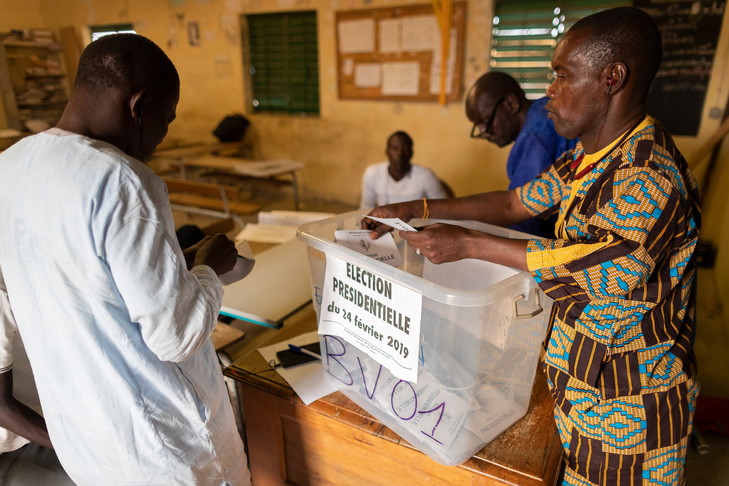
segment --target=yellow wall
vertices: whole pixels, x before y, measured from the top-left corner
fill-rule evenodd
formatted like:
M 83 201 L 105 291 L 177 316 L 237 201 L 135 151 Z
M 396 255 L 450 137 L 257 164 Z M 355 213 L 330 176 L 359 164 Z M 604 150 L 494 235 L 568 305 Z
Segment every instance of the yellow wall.
M 470 127 L 460 102 L 443 107 L 434 102 L 342 101 L 337 98 L 334 11 L 397 5 L 428 3 L 423 0 L 4 0 L 0 4 L 0 31 L 12 28 L 74 26 L 81 36 L 87 26 L 126 22 L 133 23 L 138 32 L 153 39 L 166 51 L 178 68 L 183 83 L 177 121 L 172 125 L 166 145 L 215 140 L 210 133 L 222 117 L 233 112 L 244 112 L 253 121 L 247 137 L 260 157 L 290 157 L 307 163 L 302 175 L 304 198 L 340 201 L 353 204 L 358 202 L 360 177 L 366 165 L 383 160 L 386 135 L 400 128 L 408 131 L 415 140 L 415 162 L 432 168 L 461 195 L 506 187 L 505 161 L 508 150 L 468 138 Z M 241 14 L 312 9 L 318 11 L 321 115 L 317 117 L 255 114 L 248 113 L 239 20 Z M 729 242 L 729 223 L 729 207 L 722 189 L 729 186 L 729 169 L 725 169 L 729 156 L 728 148 L 723 151 L 709 191 L 705 196 L 703 238 L 711 240 L 720 249 L 716 275 L 724 296 L 729 294 Z M 712 108 L 725 109 L 729 93 L 729 15 L 725 15 L 699 135 L 695 137 L 679 137 L 676 142 L 696 170 L 699 180 L 703 178 L 706 165 L 690 158 L 719 126 L 720 120 L 708 116 Z M 470 0 L 467 7 L 464 90 L 488 67 L 492 0 Z M 201 47 L 188 46 L 186 28 L 188 21 L 196 21 L 200 24 Z
M 356 204 L 359 199 L 359 182 L 365 166 L 385 159 L 384 149 L 387 135 L 398 129 L 408 130 L 415 142 L 415 163 L 431 167 L 454 188 L 458 195 L 506 187 L 505 160 L 508 151 L 468 137 L 470 126 L 464 115 L 461 101 L 444 107 L 432 102 L 404 102 L 340 101 L 337 97 L 334 16 L 336 10 L 394 5 L 427 3 L 423 0 L 376 0 L 370 1 L 316 0 L 41 0 L 45 25 L 55 29 L 70 25 L 78 27 L 107 23 L 132 22 L 139 33 L 149 37 L 163 47 L 176 65 L 181 75 L 182 89 L 177 120 L 172 126 L 166 143 L 184 143 L 196 141 L 214 141 L 211 131 L 226 114 L 243 111 L 251 120 L 250 139 L 261 157 L 292 157 L 307 164 L 302 176 L 304 198 L 333 200 Z M 318 11 L 321 115 L 317 117 L 247 114 L 239 21 L 240 14 L 312 9 Z M 490 28 L 491 0 L 479 0 L 468 3 L 468 15 L 465 75 L 466 88 L 487 68 Z M 197 47 L 188 46 L 186 28 L 188 21 L 199 21 L 202 45 Z
M 41 0 L 3 0 L 0 4 L 0 32 L 5 32 L 16 29 L 42 28 L 46 27 L 44 19 L 41 13 Z

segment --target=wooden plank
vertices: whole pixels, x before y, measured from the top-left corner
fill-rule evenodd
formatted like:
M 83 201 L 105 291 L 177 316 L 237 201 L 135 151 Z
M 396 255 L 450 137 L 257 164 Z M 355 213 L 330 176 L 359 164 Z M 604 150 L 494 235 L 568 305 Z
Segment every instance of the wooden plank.
M 245 336 L 245 332 L 229 325 L 224 323 L 218 322 L 213 331 L 212 337 L 214 348 L 218 351 L 230 344 L 244 337 Z
M 80 56 L 83 49 L 83 45 L 76 31 L 76 27 L 70 26 L 59 28 L 59 34 L 61 43 L 63 46 L 65 65 L 65 69 L 69 86 L 73 86 Z
M 210 155 L 203 155 L 193 158 L 185 159 L 184 164 L 186 166 L 220 170 L 231 172 L 236 172 L 239 166 L 246 163 L 246 159 L 231 157 L 222 157 Z
M 245 149 L 247 145 L 240 141 L 238 142 L 217 143 L 205 144 L 198 144 L 189 146 L 158 149 L 154 155 L 158 157 L 171 158 L 175 159 L 213 153 L 214 152 L 222 151 L 241 150 Z
M 222 199 L 226 198 L 230 201 L 238 196 L 239 189 L 235 186 L 224 185 L 215 183 L 196 181 L 183 179 L 179 179 L 167 177 L 162 177 L 170 192 L 183 192 L 196 194 L 205 196 L 216 197 Z
M 554 486 L 561 462 L 562 450 L 553 417 L 554 403 L 548 391 L 544 373 L 538 369 L 527 414 L 463 464 L 455 467 L 443 466 L 428 458 L 340 392 L 333 393 L 305 407 L 284 379 L 268 366 L 260 353 L 250 352 L 261 346 L 287 340 L 302 333 L 316 329 L 316 315 L 311 305 L 293 317 L 267 341 L 249 343 L 241 348 L 234 363 L 224 370 L 225 374 L 239 382 L 245 409 L 248 440 L 258 447 L 249 449 L 254 485 L 308 484 L 368 484 L 411 485 L 414 477 L 427 484 L 468 484 L 475 485 L 508 484 Z M 356 461 L 359 456 L 365 459 L 350 471 L 349 460 Z M 348 457 L 346 468 L 342 464 L 341 457 Z M 373 471 L 377 471 L 375 481 L 371 476 Z M 399 470 L 394 464 L 402 464 Z
M 170 203 L 191 206 L 219 211 L 225 211 L 223 200 L 192 194 L 170 193 Z M 260 210 L 261 206 L 256 204 L 241 202 L 228 202 L 228 207 L 230 212 L 240 214 L 251 214 Z
M 431 485 L 451 485 L 456 484 L 489 485 L 518 484 L 522 486 L 550 486 L 555 483 L 560 461 L 559 455 L 550 454 L 556 449 L 549 448 L 548 462 L 544 462 L 546 454 L 536 449 L 542 443 L 535 443 L 528 434 L 521 439 L 530 445 L 513 444 L 518 448 L 528 449 L 526 453 L 531 455 L 526 462 L 512 468 L 501 464 L 493 454 L 485 460 L 477 456 L 486 455 L 483 451 L 459 466 L 444 466 L 432 460 L 402 440 L 381 424 L 365 414 L 350 422 L 341 416 L 357 406 L 337 392 L 344 407 L 331 410 L 330 414 L 322 414 L 318 408 L 294 403 L 244 383 L 241 387 L 249 442 L 257 445 L 248 449 L 254 484 L 282 486 L 288 484 L 365 484 L 388 486 L 411 486 L 414 478 Z M 557 438 L 553 422 L 549 432 Z M 535 427 L 530 433 L 540 433 Z
M 729 132 L 729 118 L 728 116 L 719 127 L 698 149 L 691 159 L 692 163 L 688 164 L 694 168 L 701 163 L 705 157 L 707 157 Z
M 207 225 L 202 227 L 202 231 L 207 235 L 212 236 L 219 233 L 227 233 L 235 228 L 235 221 L 231 218 L 227 218 Z

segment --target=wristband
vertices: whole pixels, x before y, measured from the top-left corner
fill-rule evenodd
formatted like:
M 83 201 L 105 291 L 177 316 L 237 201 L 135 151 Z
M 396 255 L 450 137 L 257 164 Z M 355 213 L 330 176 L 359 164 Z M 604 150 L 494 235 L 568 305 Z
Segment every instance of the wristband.
M 428 202 L 426 197 L 422 197 L 423 203 L 423 215 L 421 219 L 425 220 L 429 218 L 429 214 L 430 214 Z

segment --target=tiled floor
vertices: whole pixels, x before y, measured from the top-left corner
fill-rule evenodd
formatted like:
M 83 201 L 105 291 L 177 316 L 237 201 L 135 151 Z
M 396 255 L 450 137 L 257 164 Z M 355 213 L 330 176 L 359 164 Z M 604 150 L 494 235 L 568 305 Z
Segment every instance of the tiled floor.
M 702 388 L 701 394 L 705 396 L 729 399 L 729 382 L 727 378 L 729 367 L 729 325 L 722 313 L 722 303 L 713 284 L 712 270 L 700 269 L 699 276 L 698 332 L 695 347 L 699 364 L 699 372 Z M 729 436 L 709 431 L 702 431 L 701 435 L 706 446 L 701 454 L 695 440 L 689 451 L 687 459 L 687 486 L 729 486 Z M 251 198 L 262 205 L 262 210 L 293 210 L 293 195 L 284 188 L 275 189 L 264 187 L 253 186 L 244 188 L 244 197 Z M 323 211 L 337 213 L 356 209 L 355 206 L 333 202 L 313 202 L 305 199 L 301 210 L 310 211 Z M 187 216 L 175 214 L 179 224 L 189 220 Z M 242 218 L 247 222 L 257 222 L 256 215 Z M 233 237 L 240 228 L 237 228 L 229 233 Z M 201 220 L 193 218 L 196 223 Z

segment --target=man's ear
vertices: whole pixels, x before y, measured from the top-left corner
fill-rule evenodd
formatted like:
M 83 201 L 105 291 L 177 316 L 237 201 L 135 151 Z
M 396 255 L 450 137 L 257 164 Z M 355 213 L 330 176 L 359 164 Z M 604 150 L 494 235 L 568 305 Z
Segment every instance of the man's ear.
M 608 94 L 617 92 L 627 83 L 627 68 L 625 64 L 620 62 L 612 64 L 605 69 L 605 89 Z
M 515 93 L 509 92 L 504 95 L 503 103 L 504 105 L 510 113 L 514 114 L 518 113 L 521 107 L 521 102 Z
M 140 122 L 143 116 L 144 110 L 144 104 L 146 97 L 146 93 L 143 89 L 133 94 L 129 100 L 130 116 L 138 123 Z

